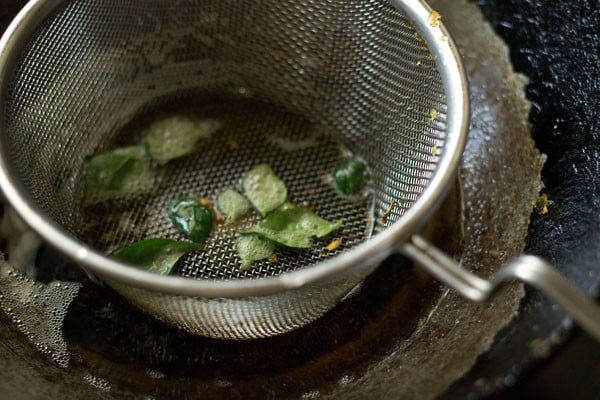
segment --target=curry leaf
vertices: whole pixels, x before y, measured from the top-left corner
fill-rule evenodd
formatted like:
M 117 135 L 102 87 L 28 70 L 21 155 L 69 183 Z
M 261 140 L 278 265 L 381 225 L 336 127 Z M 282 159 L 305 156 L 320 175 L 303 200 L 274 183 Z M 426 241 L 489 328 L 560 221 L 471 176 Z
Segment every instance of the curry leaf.
M 133 265 L 151 272 L 165 275 L 169 274 L 174 266 L 180 258 L 188 252 L 200 249 L 201 245 L 194 243 L 163 238 L 150 238 L 132 244 L 116 252 L 113 257 L 118 260 Z
M 338 228 L 342 225 L 342 220 L 331 222 L 320 217 L 308 209 L 302 208 L 291 208 L 274 212 L 249 231 L 284 246 L 294 248 L 310 248 L 312 237 L 321 238 L 326 236 Z
M 171 205 L 169 212 L 169 217 L 177 229 L 193 241 L 199 243 L 205 241 L 211 232 L 213 221 L 212 211 L 207 207 L 201 204 L 197 198 L 193 197 L 183 197 Z
M 277 177 L 269 165 L 263 163 L 254 167 L 246 173 L 242 179 L 242 185 L 246 195 L 250 201 L 264 217 L 269 212 L 275 210 L 285 202 L 287 198 L 287 189 L 283 181 Z
M 244 196 L 232 189 L 227 189 L 217 196 L 217 208 L 228 217 L 228 222 L 233 222 L 248 212 L 250 208 L 250 202 Z
M 148 134 L 145 139 L 148 146 L 150 155 L 155 162 L 162 165 L 173 159 L 181 157 L 191 152 L 200 139 L 207 138 L 221 127 L 220 122 L 211 119 L 203 120 L 196 120 L 183 116 L 176 116 L 178 115 L 158 120 L 150 125 Z
M 240 235 L 237 245 L 237 251 L 238 255 L 242 261 L 242 268 L 248 268 L 252 262 L 268 258 L 275 252 L 275 245 L 270 241 L 256 234 L 250 233 Z
M 335 185 L 340 192 L 347 195 L 353 195 L 359 192 L 363 185 L 364 175 L 366 167 L 362 161 L 355 159 L 353 159 L 341 165 L 335 169 L 332 175 Z
M 86 159 L 85 185 L 86 195 L 86 202 L 90 203 L 112 197 L 118 194 L 133 192 L 141 188 L 149 186 L 151 182 L 151 176 L 146 148 L 142 145 L 119 148 L 90 157 Z

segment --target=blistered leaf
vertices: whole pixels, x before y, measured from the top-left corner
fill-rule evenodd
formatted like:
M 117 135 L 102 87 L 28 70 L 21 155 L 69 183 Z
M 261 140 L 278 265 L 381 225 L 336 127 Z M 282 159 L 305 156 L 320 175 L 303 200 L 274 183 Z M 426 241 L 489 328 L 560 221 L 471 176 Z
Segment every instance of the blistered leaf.
M 247 172 L 242 179 L 242 185 L 245 193 L 250 201 L 263 216 L 281 206 L 287 200 L 287 189 L 283 181 L 277 177 L 269 165 L 265 164 L 259 164 Z
M 258 234 L 267 239 L 287 247 L 296 248 L 310 248 L 312 242 L 311 238 L 321 238 L 331 233 L 342 225 L 342 220 L 331 222 L 320 217 L 308 209 L 302 208 L 291 208 L 274 212 L 268 216 L 261 222 L 249 231 Z
M 86 197 L 86 202 L 89 203 L 113 197 L 120 194 L 132 193 L 140 189 L 151 186 L 151 175 L 146 148 L 142 145 L 119 148 L 90 157 L 86 161 L 85 183 Z
M 116 252 L 113 257 L 118 260 L 133 265 L 151 272 L 166 275 L 170 273 L 172 269 L 180 258 L 187 253 L 199 249 L 201 245 L 194 243 L 163 238 L 151 238 L 134 243 Z
M 217 196 L 217 208 L 228 217 L 228 222 L 233 222 L 247 213 L 251 206 L 249 201 L 244 196 L 232 189 L 227 189 Z
M 268 258 L 275 252 L 275 245 L 270 241 L 252 233 L 240 235 L 237 245 L 237 253 L 242 261 L 242 267 L 247 268 L 254 262 Z
M 193 151 L 198 141 L 209 137 L 221 127 L 220 122 L 211 119 L 201 120 L 196 120 L 183 116 L 173 116 L 157 121 L 150 125 L 148 134 L 145 139 L 148 146 L 150 155 L 155 162 L 162 165 L 173 159 L 181 157 Z

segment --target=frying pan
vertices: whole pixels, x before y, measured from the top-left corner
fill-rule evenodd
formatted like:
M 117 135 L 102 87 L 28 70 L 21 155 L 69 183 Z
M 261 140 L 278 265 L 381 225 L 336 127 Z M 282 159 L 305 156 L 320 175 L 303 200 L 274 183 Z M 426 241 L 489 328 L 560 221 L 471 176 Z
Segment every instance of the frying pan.
M 532 115 L 535 136 L 539 146 L 549 156 L 544 172 L 544 181 L 548 195 L 561 213 L 553 219 L 534 214 L 528 238 L 528 251 L 543 256 L 555 264 L 571 279 L 590 293 L 597 293 L 599 280 L 598 261 L 598 217 L 593 210 L 593 205 L 598 203 L 598 190 L 594 178 L 599 171 L 596 165 L 598 144 L 594 142 L 594 134 L 598 129 L 598 123 L 590 104 L 598 104 L 598 92 L 594 90 L 594 62 L 597 67 L 597 51 L 582 52 L 582 48 L 589 49 L 598 40 L 582 40 L 580 35 L 589 36 L 598 22 L 597 16 L 582 19 L 592 7 L 592 1 L 573 5 L 548 5 L 541 2 L 514 2 L 499 4 L 481 2 L 482 9 L 511 42 L 515 65 L 531 77 L 528 93 L 534 104 Z M 513 322 L 497 335 L 492 349 L 481 358 L 473 371 L 451 388 L 445 396 L 461 398 L 463 394 L 488 394 L 511 381 L 508 377 L 517 375 L 536 358 L 568 335 L 570 324 L 564 322 L 564 313 L 533 293 L 527 293 L 518 315 Z M 559 40 L 552 42 L 556 30 L 565 30 L 565 35 Z M 581 64 L 571 61 L 573 53 L 585 61 Z M 548 67 L 556 64 L 556 60 L 563 60 L 565 68 Z M 548 138 L 547 131 L 556 133 Z M 104 382 L 94 382 L 100 388 Z M 564 46 L 565 41 L 570 42 L 570 46 Z M 547 245 L 550 238 L 552 246 Z
M 486 17 L 510 48 L 511 60 L 516 70 L 527 75 L 530 81 L 525 91 L 532 104 L 530 119 L 534 138 L 539 149 L 548 156 L 542 175 L 546 193 L 556 206 L 557 213 L 550 218 L 534 213 L 529 227 L 526 252 L 542 256 L 559 266 L 562 272 L 592 295 L 599 296 L 600 286 L 600 215 L 597 210 L 600 199 L 599 173 L 600 147 L 599 83 L 600 53 L 599 31 L 600 15 L 597 1 L 553 2 L 530 0 L 512 0 L 508 1 L 478 0 L 478 4 Z M 480 358 L 476 366 L 460 381 L 450 388 L 444 397 L 451 398 L 464 396 L 468 394 L 489 395 L 512 383 L 533 364 L 539 365 L 553 350 L 570 339 L 574 331 L 571 322 L 562 312 L 534 293 L 527 292 L 517 317 L 496 336 L 494 347 Z

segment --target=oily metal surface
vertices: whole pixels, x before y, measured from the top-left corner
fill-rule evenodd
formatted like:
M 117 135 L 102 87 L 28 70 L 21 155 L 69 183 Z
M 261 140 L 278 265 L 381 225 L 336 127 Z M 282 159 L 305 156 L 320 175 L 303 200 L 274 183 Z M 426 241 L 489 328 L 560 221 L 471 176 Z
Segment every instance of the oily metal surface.
M 433 398 L 470 368 L 478 355 L 492 344 L 494 335 L 516 312 L 522 290 L 518 285 L 507 288 L 489 304 L 473 305 L 438 285 L 417 269 L 407 267 L 405 260 L 393 257 L 366 284 L 363 291 L 314 323 L 289 334 L 271 339 L 238 343 L 215 341 L 190 336 L 164 326 L 135 312 L 111 293 L 97 288 L 69 268 L 59 271 L 40 271 L 40 279 L 48 281 L 54 278 L 83 281 L 83 286 L 65 318 L 63 332 L 71 354 L 70 364 L 65 370 L 41 356 L 7 318 L 2 320 L 0 335 L 1 370 L 0 391 L 14 398 L 182 398 L 200 396 L 204 398 L 362 398 Z M 503 259 L 521 252 L 531 207 L 539 187 L 540 159 L 531 142 L 527 121 L 528 105 L 522 97 L 522 78 L 514 75 L 507 60 L 506 49 L 484 22 L 476 7 L 466 2 L 452 2 L 452 6 L 441 1 L 436 3 L 463 52 L 471 84 L 473 119 L 461 181 L 430 228 L 430 234 L 436 242 L 485 275 L 499 266 Z M 39 260 L 48 262 L 52 252 L 46 248 Z

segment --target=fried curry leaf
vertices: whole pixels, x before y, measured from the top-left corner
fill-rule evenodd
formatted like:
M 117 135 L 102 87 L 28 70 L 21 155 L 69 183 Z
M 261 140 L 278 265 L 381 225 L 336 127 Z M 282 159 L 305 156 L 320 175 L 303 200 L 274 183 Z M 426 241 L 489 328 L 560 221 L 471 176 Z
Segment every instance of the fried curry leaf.
M 359 192 L 363 185 L 364 175 L 366 168 L 365 164 L 361 160 L 353 159 L 341 165 L 335 169 L 332 175 L 336 188 L 342 193 L 346 195 L 354 195 Z
M 292 248 L 310 248 L 312 243 L 311 239 L 315 237 L 320 238 L 326 236 L 338 228 L 342 225 L 342 220 L 331 222 L 320 217 L 308 209 L 302 208 L 290 208 L 283 210 L 274 212 L 253 228 L 249 232 L 258 234 L 264 238 L 284 246 Z
M 251 206 L 248 199 L 233 189 L 227 189 L 217 196 L 217 208 L 228 217 L 228 222 L 233 222 L 247 213 Z
M 191 152 L 194 148 L 197 142 L 201 139 L 207 138 L 221 127 L 220 122 L 211 119 L 201 120 L 196 120 L 183 116 L 173 116 L 159 120 L 150 125 L 148 134 L 145 139 L 152 159 L 160 165 L 166 164 L 170 160 L 181 157 Z
M 211 232 L 213 221 L 212 211 L 207 207 L 201 204 L 197 198 L 193 197 L 183 197 L 172 204 L 169 210 L 169 217 L 177 229 L 192 241 L 198 243 L 204 242 Z
M 148 187 L 151 182 L 151 176 L 147 152 L 145 146 L 141 145 L 122 147 L 93 156 L 86 159 L 85 185 L 86 197 L 86 202 L 91 203 L 109 198 L 119 194 L 135 192 L 141 188 Z
M 150 238 L 132 244 L 116 252 L 113 257 L 118 260 L 133 265 L 151 272 L 165 275 L 169 274 L 179 259 L 188 252 L 200 249 L 201 245 L 194 243 L 163 238 Z
M 236 247 L 238 255 L 242 261 L 242 268 L 248 268 L 253 262 L 262 260 L 270 257 L 275 252 L 275 244 L 272 242 L 256 234 L 250 233 L 241 234 Z
M 283 181 L 279 179 L 269 165 L 263 163 L 254 167 L 246 173 L 242 179 L 242 185 L 245 193 L 250 201 L 263 216 L 281 206 L 287 200 L 287 189 Z

